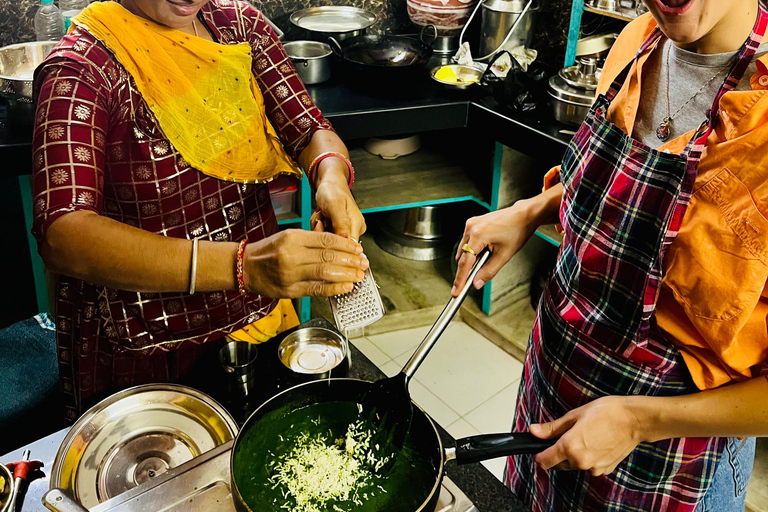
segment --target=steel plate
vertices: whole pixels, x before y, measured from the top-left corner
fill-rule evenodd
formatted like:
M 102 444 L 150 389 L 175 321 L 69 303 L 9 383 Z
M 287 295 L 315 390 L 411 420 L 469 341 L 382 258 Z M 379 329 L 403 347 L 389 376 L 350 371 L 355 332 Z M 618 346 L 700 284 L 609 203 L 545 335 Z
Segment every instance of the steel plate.
M 50 485 L 66 491 L 88 509 L 125 492 L 233 439 L 237 431 L 236 423 L 226 410 L 208 396 L 188 387 L 170 384 L 152 384 L 132 388 L 113 395 L 92 408 L 79 419 L 62 442 L 51 470 Z
M 290 21 L 295 25 L 301 28 L 312 32 L 333 33 L 342 33 L 367 29 L 376 22 L 376 16 L 372 13 L 352 6 L 321 6 L 304 9 L 291 14 Z

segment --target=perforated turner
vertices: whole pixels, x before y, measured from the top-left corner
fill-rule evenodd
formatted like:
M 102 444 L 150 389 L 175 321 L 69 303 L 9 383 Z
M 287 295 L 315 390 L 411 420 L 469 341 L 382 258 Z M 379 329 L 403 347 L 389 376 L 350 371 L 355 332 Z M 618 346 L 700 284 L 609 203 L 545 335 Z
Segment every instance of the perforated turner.
M 334 296 L 329 299 L 336 326 L 342 332 L 367 326 L 372 324 L 384 316 L 384 307 L 375 281 L 370 269 L 368 268 L 362 281 L 355 284 L 353 290 L 345 294 Z

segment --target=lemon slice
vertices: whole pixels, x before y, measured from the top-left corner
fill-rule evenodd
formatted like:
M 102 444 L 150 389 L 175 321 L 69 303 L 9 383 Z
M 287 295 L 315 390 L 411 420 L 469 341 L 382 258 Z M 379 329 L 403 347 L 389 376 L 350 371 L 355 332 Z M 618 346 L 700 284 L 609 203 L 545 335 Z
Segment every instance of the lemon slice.
M 435 74 L 436 79 L 444 82 L 453 83 L 458 83 L 458 79 L 453 70 L 453 69 L 447 66 L 444 66 L 438 70 Z

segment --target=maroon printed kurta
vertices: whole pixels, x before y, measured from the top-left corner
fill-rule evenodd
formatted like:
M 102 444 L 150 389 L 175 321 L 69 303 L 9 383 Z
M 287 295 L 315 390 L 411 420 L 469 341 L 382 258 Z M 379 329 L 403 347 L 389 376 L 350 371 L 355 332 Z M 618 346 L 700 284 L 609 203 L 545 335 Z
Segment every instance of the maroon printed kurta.
M 33 154 L 34 221 L 33 232 L 39 240 L 53 221 L 69 212 L 86 209 L 144 230 L 169 237 L 218 241 L 260 240 L 278 231 L 266 184 L 236 184 L 211 178 L 190 167 L 165 136 L 128 74 L 111 53 L 85 29 L 75 28 L 59 44 L 35 76 L 37 107 Z M 236 291 L 197 293 L 143 293 L 113 289 L 60 275 L 56 292 L 56 324 L 60 377 L 65 399 L 65 417 L 70 423 L 99 398 L 136 384 L 177 380 L 190 369 L 206 341 L 218 339 L 268 314 L 277 301 L 252 294 L 244 298 Z M 253 50 L 252 71 L 263 94 L 268 116 L 289 154 L 296 158 L 318 129 L 332 129 L 309 96 L 277 38 L 260 13 L 246 3 L 229 0 L 212 0 L 198 15 L 221 45 L 248 42 Z

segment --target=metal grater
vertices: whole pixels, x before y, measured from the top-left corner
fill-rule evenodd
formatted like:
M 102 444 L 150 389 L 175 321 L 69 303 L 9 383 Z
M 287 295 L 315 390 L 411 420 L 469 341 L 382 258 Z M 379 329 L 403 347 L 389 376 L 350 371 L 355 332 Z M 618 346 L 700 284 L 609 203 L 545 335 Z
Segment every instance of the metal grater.
M 384 314 L 384 307 L 374 278 L 369 267 L 365 273 L 364 279 L 360 282 L 355 284 L 353 290 L 345 294 L 334 296 L 329 299 L 335 322 L 339 330 L 343 332 L 367 326 L 382 318 Z

